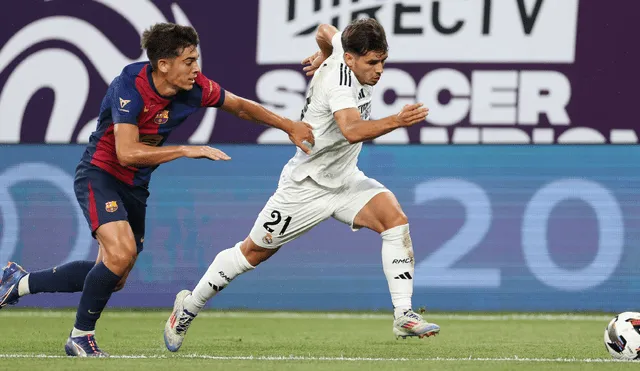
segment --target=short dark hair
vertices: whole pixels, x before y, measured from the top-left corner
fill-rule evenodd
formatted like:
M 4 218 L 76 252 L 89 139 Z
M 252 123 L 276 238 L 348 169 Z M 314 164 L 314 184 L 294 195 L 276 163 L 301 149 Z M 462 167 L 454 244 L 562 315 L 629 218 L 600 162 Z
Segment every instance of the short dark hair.
M 168 58 L 175 58 L 182 54 L 185 48 L 192 46 L 196 47 L 199 43 L 199 38 L 196 30 L 192 27 L 179 25 L 171 23 L 158 23 L 143 32 L 141 40 L 141 47 L 146 50 L 148 59 L 149 59 L 154 69 L 157 68 L 157 63 L 159 59 Z
M 388 47 L 385 30 L 375 18 L 368 18 L 366 19 L 360 19 L 352 21 L 343 31 L 341 40 L 345 52 L 354 53 L 362 57 L 371 51 L 384 53 L 388 52 Z

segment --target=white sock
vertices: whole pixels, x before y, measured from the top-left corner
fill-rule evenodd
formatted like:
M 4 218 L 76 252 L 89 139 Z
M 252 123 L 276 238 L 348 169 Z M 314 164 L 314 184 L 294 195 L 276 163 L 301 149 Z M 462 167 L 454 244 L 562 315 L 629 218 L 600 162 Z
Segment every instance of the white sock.
M 21 278 L 18 284 L 18 293 L 19 297 L 21 297 L 30 294 L 29 287 L 29 280 L 30 274 L 25 275 L 22 279 Z
M 214 296 L 231 282 L 234 278 L 243 273 L 255 268 L 247 260 L 240 249 L 242 242 L 238 242 L 234 247 L 224 250 L 217 254 L 207 271 L 196 286 L 191 295 L 185 298 L 184 305 L 185 309 L 194 314 L 196 314 L 203 308 L 207 301 Z
M 71 337 L 77 337 L 86 336 L 90 334 L 93 335 L 95 335 L 95 331 L 85 331 L 79 330 L 74 327 L 71 333 Z
M 383 241 L 382 246 L 382 257 L 383 269 L 388 282 L 389 289 L 394 309 L 394 317 L 396 318 L 412 308 L 411 300 L 413 292 L 414 258 L 413 249 L 411 239 L 409 232 L 409 225 L 406 224 L 392 228 L 381 233 Z

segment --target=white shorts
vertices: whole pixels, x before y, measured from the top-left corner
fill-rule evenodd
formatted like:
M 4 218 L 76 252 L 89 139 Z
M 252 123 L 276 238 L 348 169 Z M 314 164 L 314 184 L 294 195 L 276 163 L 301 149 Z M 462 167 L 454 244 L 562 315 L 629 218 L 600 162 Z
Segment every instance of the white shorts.
M 321 222 L 331 217 L 350 226 L 355 231 L 360 228 L 352 224 L 359 211 L 376 195 L 389 190 L 376 180 L 368 177 L 359 170 L 346 179 L 342 187 L 334 189 L 323 187 L 307 176 L 302 182 L 295 182 L 286 175 L 281 177 L 277 190 L 270 198 L 258 217 L 249 235 L 253 242 L 264 248 L 276 248 L 302 235 Z

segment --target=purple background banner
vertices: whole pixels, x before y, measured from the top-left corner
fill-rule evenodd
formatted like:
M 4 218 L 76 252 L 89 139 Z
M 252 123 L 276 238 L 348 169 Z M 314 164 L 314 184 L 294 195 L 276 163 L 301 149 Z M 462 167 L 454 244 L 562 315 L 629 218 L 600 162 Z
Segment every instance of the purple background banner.
M 315 50 L 312 35 L 295 36 L 321 22 L 335 22 L 342 28 L 349 19 L 367 14 L 379 18 L 389 33 L 391 51 L 389 64 L 374 98 L 373 117 L 395 113 L 405 102 L 420 100 L 433 108 L 427 122 L 404 131 L 397 131 L 376 141 L 380 143 L 467 143 L 637 143 L 635 104 L 640 76 L 638 71 L 637 24 L 635 17 L 640 5 L 628 0 L 593 1 L 577 0 L 477 0 L 449 3 L 442 1 L 300 1 L 279 0 L 223 1 L 61 1 L 22 0 L 3 3 L 0 29 L 0 143 L 85 143 L 94 126 L 101 99 L 108 85 L 124 65 L 144 58 L 139 47 L 141 31 L 156 22 L 169 21 L 193 25 L 200 34 L 203 72 L 230 91 L 262 103 L 281 114 L 295 119 L 300 113 L 307 82 L 297 62 Z M 287 140 L 281 133 L 266 131 L 264 127 L 245 124 L 224 112 L 202 111 L 188 120 L 169 141 L 175 142 L 250 143 L 280 143 Z M 278 45 L 291 45 L 284 51 L 276 50 Z M 305 9 L 316 3 L 317 9 Z

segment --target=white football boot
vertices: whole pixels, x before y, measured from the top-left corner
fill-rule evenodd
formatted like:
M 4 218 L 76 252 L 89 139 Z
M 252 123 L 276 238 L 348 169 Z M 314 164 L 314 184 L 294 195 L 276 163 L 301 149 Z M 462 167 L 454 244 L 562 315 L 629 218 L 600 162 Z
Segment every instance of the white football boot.
M 191 291 L 187 290 L 181 290 L 176 296 L 172 313 L 166 323 L 164 331 L 164 339 L 167 349 L 172 352 L 178 351 L 181 346 L 187 331 L 192 321 L 196 316 L 196 314 L 191 313 L 185 309 L 183 303 L 185 298 L 191 294 Z
M 430 323 L 423 319 L 423 318 L 420 314 L 416 313 L 412 310 L 408 310 L 402 315 L 395 319 L 393 325 L 393 332 L 396 337 L 396 339 L 416 336 L 420 338 L 428 337 L 437 335 L 441 328 L 436 324 Z

